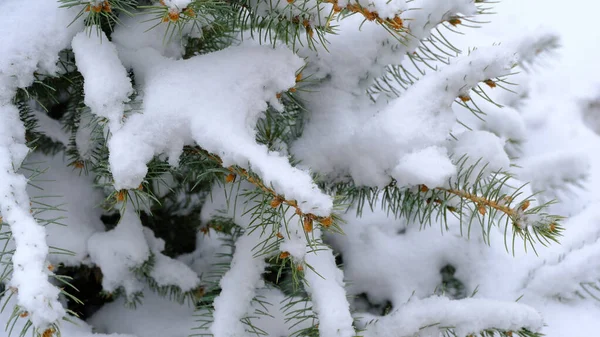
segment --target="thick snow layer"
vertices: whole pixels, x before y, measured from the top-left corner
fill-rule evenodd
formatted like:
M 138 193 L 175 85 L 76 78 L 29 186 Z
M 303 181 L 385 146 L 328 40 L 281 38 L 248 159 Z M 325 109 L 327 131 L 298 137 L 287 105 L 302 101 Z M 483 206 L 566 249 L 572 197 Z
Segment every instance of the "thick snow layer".
M 441 147 L 433 146 L 419 151 L 413 152 L 406 155 L 401 158 L 396 166 L 391 173 L 391 176 L 395 178 L 399 186 L 406 186 L 410 187 L 422 184 L 433 187 L 444 185 L 448 178 L 456 174 L 456 168 L 447 156 L 447 150 Z
M 190 291 L 199 285 L 200 281 L 198 275 L 184 263 L 178 260 L 173 259 L 163 254 L 162 251 L 164 250 L 165 244 L 164 240 L 155 237 L 153 232 L 148 228 L 144 227 L 143 230 L 147 241 L 154 255 L 155 261 L 154 267 L 150 273 L 150 277 L 155 281 L 158 286 L 176 286 L 184 292 Z
M 486 131 L 467 131 L 457 136 L 452 150 L 455 158 L 460 158 L 465 155 L 465 167 L 469 168 L 474 167 L 473 171 L 477 173 L 484 171 L 484 175 L 501 170 L 508 170 L 510 165 L 510 160 L 504 150 L 504 142 L 494 134 Z
M 307 282 L 306 291 L 311 297 L 313 308 L 319 319 L 319 330 L 320 336 L 327 337 L 348 337 L 355 336 L 355 332 L 353 326 L 353 319 L 351 315 L 343 280 L 343 273 L 337 266 L 331 248 L 321 248 L 306 253 L 306 264 L 311 266 L 311 268 L 306 268 L 305 277 Z M 315 235 L 319 235 L 318 231 Z
M 34 79 L 34 72 L 53 74 L 57 69 L 58 52 L 68 46 L 72 37 L 82 26 L 81 20 L 66 28 L 74 16 L 74 11 L 59 9 L 59 2 L 36 0 L 30 1 L 25 4 L 21 1 L 9 0 L 0 3 L 0 35 L 4 37 L 0 47 L 0 168 L 2 175 L 0 186 L 0 211 L 4 219 L 10 226 L 16 247 L 12 259 L 14 271 L 9 284 L 18 289 L 18 304 L 31 313 L 31 319 L 35 326 L 42 326 L 58 320 L 66 313 L 57 299 L 60 290 L 48 282 L 48 272 L 45 265 L 48 252 L 45 229 L 38 224 L 30 213 L 29 198 L 26 191 L 26 179 L 13 171 L 20 166 L 28 150 L 24 143 L 24 128 L 19 118 L 18 111 L 10 102 L 18 88 L 30 85 Z
M 231 264 L 230 270 L 222 277 L 219 283 L 222 290 L 220 294 L 214 301 L 214 306 L 213 323 L 210 330 L 215 337 L 224 337 L 245 336 L 245 326 L 242 320 L 248 313 L 250 309 L 252 299 L 255 297 L 256 289 L 263 286 L 262 275 L 266 266 L 266 263 L 261 255 L 255 256 L 254 248 L 262 241 L 260 229 L 248 234 L 244 235 L 236 241 L 236 247 Z
M 414 335 L 437 336 L 439 327 L 452 327 L 458 337 L 476 333 L 489 328 L 496 328 L 508 331 L 516 331 L 523 327 L 533 331 L 539 330 L 543 324 L 542 316 L 534 309 L 525 305 L 514 303 L 506 303 L 497 301 L 480 299 L 466 299 L 453 301 L 445 297 L 432 297 L 427 299 L 411 301 L 389 315 L 367 326 L 364 336 L 368 337 L 385 336 L 410 336 Z
M 94 333 L 92 332 L 93 328 L 85 322 L 77 318 L 78 317 L 69 316 L 67 320 L 59 322 L 60 334 L 63 337 L 139 337 L 134 335 L 124 334 L 110 334 Z M 28 321 L 28 318 L 19 318 L 14 325 L 7 328 L 12 328 L 12 334 L 17 335 L 22 331 Z M 5 310 L 0 312 L 0 322 L 8 322 L 12 313 L 12 310 Z M 6 303 L 7 303 L 6 308 L 11 308 L 17 304 L 14 296 L 7 301 L 7 297 L 0 298 L 0 303 Z M 4 323 L 0 329 L 0 333 L 9 333 Z
M 129 96 L 133 90 L 128 74 L 118 57 L 116 48 L 108 39 L 104 33 L 94 34 L 84 31 L 76 35 L 72 42 L 72 48 L 75 55 L 77 68 L 84 78 L 84 91 L 85 95 L 84 102 L 94 114 L 108 119 L 111 131 L 117 131 L 121 126 L 124 110 L 124 102 L 129 101 Z
M 76 9 L 70 10 L 59 8 L 60 4 L 56 1 L 38 0 L 27 1 L 25 6 L 21 0 L 3 0 L 0 4 L 0 34 L 3 38 L 0 50 L 0 104 L 4 104 L 13 97 L 14 90 L 18 87 L 25 87 L 34 81 L 34 71 L 52 74 L 57 71 L 58 52 L 68 47 L 73 36 L 82 29 L 83 23 L 81 19 L 68 26 L 77 13 Z
M 300 209 L 320 215 L 328 215 L 332 206 L 331 198 L 319 191 L 308 172 L 292 167 L 287 158 L 275 152 L 269 152 L 266 146 L 256 144 L 254 126 L 269 102 L 273 107 L 282 107 L 276 97 L 277 92 L 285 91 L 295 85 L 295 72 L 302 67 L 302 60 L 285 48 L 274 49 L 263 46 L 240 46 L 186 60 L 173 61 L 162 57 L 147 48 L 134 66 L 136 77 L 144 85 L 140 89 L 144 94 L 143 113 L 131 115 L 109 141 L 110 163 L 116 189 L 137 188 L 147 173 L 146 163 L 154 156 L 163 153 L 167 154 L 172 165 L 176 165 L 184 145 L 196 143 L 205 149 L 221 157 L 224 166 L 237 165 L 251 169 L 258 174 L 266 185 L 272 185 L 276 191 L 289 199 L 297 199 Z
M 115 228 L 109 231 L 94 234 L 89 240 L 88 245 L 92 262 L 99 266 L 103 272 L 102 286 L 105 291 L 111 292 L 122 286 L 126 291 L 128 295 L 143 290 L 143 285 L 135 276 L 130 268 L 138 267 L 148 259 L 150 255 L 150 249 L 146 241 L 142 225 L 137 215 L 129 206 Z

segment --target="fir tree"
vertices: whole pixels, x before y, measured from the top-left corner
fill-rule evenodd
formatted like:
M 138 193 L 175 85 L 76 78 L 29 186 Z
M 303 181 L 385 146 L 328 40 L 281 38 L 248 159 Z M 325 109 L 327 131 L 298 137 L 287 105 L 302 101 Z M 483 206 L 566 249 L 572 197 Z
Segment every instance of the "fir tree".
M 485 275 L 488 259 L 519 264 L 512 256 L 535 255 L 542 246 L 556 243 L 562 232 L 561 216 L 553 214 L 552 199 L 586 175 L 585 164 L 571 159 L 572 169 L 561 175 L 538 176 L 546 162 L 519 167 L 520 144 L 527 138 L 518 103 L 511 77 L 557 46 L 557 37 L 549 33 L 531 33 L 518 40 L 460 50 L 452 41 L 483 23 L 492 6 L 488 0 L 422 0 L 404 1 L 290 0 L 277 2 L 253 0 L 28 0 L 4 0 L 0 5 L 0 35 L 7 39 L 0 46 L 0 182 L 2 315 L 7 334 L 68 337 L 99 336 L 177 337 L 190 335 L 235 336 L 540 336 L 545 320 L 533 306 L 519 302 L 518 294 L 558 295 L 562 298 L 597 296 L 594 278 L 581 274 L 581 287 L 565 281 L 555 290 L 543 286 L 560 271 L 563 261 L 530 269 L 521 289 L 508 289 L 499 296 L 488 296 L 498 280 Z M 572 254 L 589 254 L 582 248 Z

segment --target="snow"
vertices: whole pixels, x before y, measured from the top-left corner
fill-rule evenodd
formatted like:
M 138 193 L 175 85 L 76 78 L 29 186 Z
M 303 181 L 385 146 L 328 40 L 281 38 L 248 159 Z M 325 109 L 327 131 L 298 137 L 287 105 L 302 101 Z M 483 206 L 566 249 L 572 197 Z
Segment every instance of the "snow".
M 135 309 L 125 307 L 124 299 L 120 298 L 115 301 L 104 306 L 89 319 L 89 323 L 96 328 L 98 332 L 108 334 L 114 333 L 125 334 L 137 337 L 178 337 L 190 335 L 196 325 L 194 314 L 194 308 L 186 304 L 180 304 L 167 298 L 161 297 L 152 291 L 146 290 L 143 294 L 142 304 L 137 305 Z M 101 333 L 99 337 L 104 337 Z
M 77 68 L 84 77 L 84 91 L 85 95 L 84 102 L 94 114 L 108 119 L 111 131 L 117 131 L 121 126 L 124 110 L 124 102 L 129 101 L 129 95 L 134 91 L 126 70 L 119 59 L 115 46 L 108 39 L 104 33 L 94 34 L 85 31 L 77 34 L 72 41 L 72 48 L 75 55 Z
M 143 228 L 146 239 L 155 258 L 155 263 L 153 268 L 150 273 L 150 277 L 155 281 L 157 285 L 162 287 L 167 286 L 177 286 L 183 292 L 187 292 L 192 290 L 198 286 L 200 282 L 198 275 L 184 263 L 166 256 L 161 252 L 164 250 L 165 244 L 164 240 L 155 237 L 153 232 L 149 229 L 145 227 Z
M 60 332 L 62 337 L 137 337 L 137 336 L 125 334 L 110 334 L 92 333 L 93 329 L 92 326 L 74 316 L 68 316 L 69 321 L 63 321 L 59 322 Z M 28 321 L 27 318 L 18 318 L 12 329 L 12 333 L 15 334 L 20 333 Z M 12 314 L 12 310 L 5 310 L 0 313 L 0 322 L 9 322 L 10 316 Z M 7 309 L 17 304 L 14 296 L 8 300 L 6 296 L 0 299 L 0 303 L 7 303 Z
M 16 247 L 12 260 L 14 270 L 9 285 L 18 289 L 17 304 L 31 313 L 30 318 L 35 326 L 43 327 L 58 320 L 65 315 L 65 310 L 58 301 L 59 289 L 49 283 L 46 262 L 48 251 L 45 229 L 39 225 L 30 213 L 29 200 L 26 190 L 26 179 L 14 170 L 20 166 L 28 151 L 25 145 L 24 133 L 25 129 L 19 118 L 18 111 L 10 102 L 18 88 L 30 85 L 34 79 L 34 72 L 53 74 L 57 69 L 56 65 L 59 51 L 68 46 L 72 37 L 83 26 L 80 20 L 67 29 L 65 22 L 71 22 L 74 12 L 60 9 L 57 2 L 50 2 L 43 0 L 29 1 L 25 7 L 21 1 L 7 0 L 0 3 L 0 35 L 4 37 L 0 49 L 0 117 L 0 170 L 2 177 L 0 187 L 0 211 L 5 222 L 9 224 Z
M 311 297 L 313 308 L 319 319 L 319 330 L 320 336 L 327 337 L 350 337 L 356 334 L 353 327 L 353 318 L 351 314 L 348 301 L 346 297 L 346 290 L 344 289 L 343 274 L 341 270 L 337 268 L 332 250 L 327 247 L 307 252 L 306 257 L 306 264 L 313 268 L 305 268 L 305 277 L 307 284 L 305 288 L 307 292 Z M 318 229 L 314 235 L 319 236 Z
M 254 250 L 255 246 L 259 244 L 261 240 L 261 231 L 257 230 L 250 234 L 242 236 L 236 243 L 236 247 L 230 269 L 221 279 L 219 283 L 222 289 L 220 294 L 214 301 L 214 306 L 213 323 L 210 329 L 211 333 L 216 337 L 245 336 L 245 325 L 241 320 L 245 317 L 250 309 L 252 299 L 255 297 L 256 289 L 263 286 L 262 275 L 266 266 L 263 256 L 256 256 Z
M 419 151 L 413 152 L 406 155 L 401 158 L 396 166 L 391 173 L 391 176 L 395 178 L 399 186 L 403 186 L 412 187 L 421 184 L 428 186 L 442 186 L 452 176 L 456 173 L 456 168 L 448 157 L 446 148 L 432 146 Z
M 111 37 L 87 35 L 79 21 L 65 28 L 77 12 L 57 8 L 56 2 L 4 0 L 0 5 L 0 34 L 6 38 L 0 49 L 0 209 L 14 236 L 14 273 L 8 284 L 19 290 L 8 306 L 20 305 L 41 328 L 65 315 L 57 289 L 48 280 L 48 263 L 72 265 L 93 263 L 102 269 L 104 290 L 113 291 L 123 286 L 128 294 L 141 291 L 145 298 L 135 311 L 124 307 L 124 297 L 104 306 L 88 323 L 77 321 L 78 328 L 61 321 L 62 336 L 178 337 L 188 335 L 196 325 L 193 308 L 157 296 L 131 271 L 154 256 L 156 265 L 149 274 L 156 284 L 190 290 L 211 278 L 216 264 L 230 261 L 224 254 L 233 253 L 231 268 L 219 282 L 223 290 L 215 302 L 214 322 L 209 329 L 216 336 L 246 336 L 243 317 L 272 336 L 289 335 L 291 330 L 318 324 L 321 336 L 354 336 L 353 319 L 366 328 L 364 336 L 439 335 L 439 326 L 453 326 L 459 336 L 492 327 L 512 331 L 526 327 L 551 337 L 589 335 L 596 331 L 598 307 L 581 283 L 598 281 L 600 177 L 598 125 L 594 113 L 600 85 L 597 79 L 599 49 L 589 42 L 599 37 L 597 31 L 584 25 L 595 20 L 595 10 L 567 9 L 559 0 L 503 1 L 490 25 L 477 31 L 457 27 L 465 36 L 448 36 L 463 50 L 478 46 L 444 66 L 440 61 L 395 98 L 380 93 L 371 102 L 365 92 L 390 64 L 412 68 L 406 53 L 425 53 L 431 28 L 447 19 L 475 14 L 476 6 L 472 0 L 439 1 L 433 0 L 358 2 L 381 17 L 400 15 L 412 35 L 400 43 L 380 26 L 357 14 L 339 22 L 340 34 L 330 36 L 329 52 L 301 47 L 297 56 L 285 47 L 259 46 L 252 40 L 219 52 L 182 60 L 183 40 L 163 41 L 165 24 L 146 33 L 148 15 L 125 18 Z M 289 199 L 296 199 L 302 211 L 329 216 L 333 199 L 317 189 L 310 174 L 317 173 L 326 179 L 351 178 L 360 185 L 385 186 L 394 178 L 400 187 L 441 186 L 456 174 L 455 160 L 466 155 L 468 165 L 481 160 L 477 169 L 514 171 L 518 178 L 509 181 L 510 186 L 530 181 L 524 192 L 539 192 L 540 202 L 559 197 L 551 212 L 568 215 L 561 243 L 525 253 L 518 238 L 514 256 L 505 251 L 503 226 L 480 227 L 475 222 L 466 238 L 456 218 L 449 218 L 446 229 L 436 218 L 431 228 L 376 209 L 356 218 L 356 208 L 342 214 L 344 235 L 327 233 L 323 239 L 333 247 L 312 251 L 300 221 L 273 225 L 283 236 L 274 255 L 286 251 L 304 270 L 310 301 L 301 301 L 289 311 L 306 305 L 317 318 L 293 327 L 284 308 L 285 294 L 264 284 L 265 256 L 256 255 L 256 246 L 265 239 L 259 230 L 240 236 L 233 252 L 221 243 L 225 236 L 212 230 L 198 234 L 196 251 L 173 259 L 162 254 L 166 243 L 143 225 L 130 204 L 116 228 L 104 232 L 98 207 L 103 194 L 93 188 L 93 177 L 80 176 L 65 165 L 63 153 L 52 157 L 35 154 L 24 162 L 44 161 L 51 168 L 41 176 L 43 191 L 29 185 L 18 171 L 28 152 L 16 107 L 9 103 L 17 88 L 31 84 L 34 72 L 55 73 L 57 54 L 71 42 L 85 82 L 85 101 L 93 113 L 109 120 L 110 163 L 116 189 L 137 188 L 147 173 L 147 164 L 154 156 L 163 155 L 176 167 L 183 146 L 197 144 L 222 158 L 224 166 L 237 165 L 255 171 L 266 184 Z M 268 105 L 281 110 L 277 95 L 296 85 L 296 73 L 305 65 L 303 75 L 314 80 L 301 83 L 311 89 L 295 93 L 308 107 L 306 129 L 288 152 L 301 163 L 292 167 L 286 152 L 273 152 L 255 142 L 255 125 Z M 205 225 L 213 216 L 226 214 L 249 233 L 253 228 L 251 216 L 243 213 L 242 200 L 223 214 L 228 203 L 223 187 L 216 185 L 200 216 Z M 477 97 L 469 90 L 482 81 L 519 70 L 517 96 L 497 88 L 482 88 L 503 108 Z M 468 295 L 479 289 L 472 298 L 454 299 L 432 296 L 443 283 L 440 269 L 452 264 Z M 50 194 L 62 197 L 50 200 L 67 211 L 48 209 L 38 216 L 67 224 L 42 227 L 30 213 L 29 202 Z M 558 44 L 556 33 L 538 27 L 537 21 L 560 22 L 563 49 L 550 61 L 540 51 Z M 255 3 L 264 14 L 296 15 L 299 2 Z M 37 110 L 43 133 L 65 145 L 69 139 L 56 122 Z M 77 149 L 88 159 L 92 149 L 92 131 L 84 126 L 76 132 Z M 372 304 L 392 303 L 392 311 L 385 317 L 362 308 L 357 296 L 363 294 Z M 135 90 L 143 103 L 141 110 L 123 118 L 129 95 Z M 477 117 L 454 102 L 458 98 L 478 105 L 486 114 Z M 325 3 L 320 11 L 311 11 L 310 24 L 320 22 L 332 6 Z M 72 250 L 73 255 L 49 255 L 49 245 Z M 258 297 L 265 300 L 271 316 L 259 315 Z M 166 0 L 166 6 L 184 8 L 190 0 Z M 315 226 L 309 238 L 321 245 L 321 228 Z M 334 253 L 342 253 L 343 271 L 337 268 Z M 130 68 L 135 72 L 135 89 L 126 75 Z M 7 321 L 10 310 L 0 314 L 0 321 Z M 82 115 L 82 126 L 92 117 Z M 243 182 L 241 190 L 255 188 Z M 487 48 L 493 41 L 507 41 Z
M 0 34 L 3 38 L 3 42 L 0 48 L 0 70 L 0 104 L 4 105 L 12 96 L 17 87 L 25 87 L 33 83 L 35 71 L 51 74 L 55 73 L 58 69 L 56 65 L 59 51 L 69 46 L 73 35 L 80 31 L 83 26 L 82 20 L 78 20 L 68 27 L 67 26 L 73 19 L 77 13 L 76 9 L 69 10 L 59 8 L 59 3 L 53 1 L 39 0 L 30 0 L 25 7 L 20 0 L 4 0 L 0 6 Z
M 542 327 L 543 323 L 541 315 L 531 307 L 515 303 L 508 304 L 503 302 L 479 299 L 465 299 L 458 301 L 453 301 L 445 297 L 433 297 L 420 300 L 410 301 L 400 309 L 366 327 L 364 337 L 375 336 L 408 336 L 412 335 L 437 336 L 440 327 L 452 327 L 457 336 L 466 336 L 490 328 L 495 328 L 507 331 L 515 331 L 526 328 L 532 331 L 537 331 Z
M 504 142 L 494 134 L 486 131 L 474 131 L 470 132 L 465 132 L 457 136 L 457 139 L 452 150 L 456 159 L 466 155 L 465 167 L 474 167 L 473 171 L 476 173 L 474 178 L 482 171 L 484 176 L 489 175 L 490 173 L 502 170 L 508 170 L 510 165 L 510 160 L 504 150 Z
M 101 220 L 102 210 L 98 207 L 105 198 L 101 192 L 93 187 L 93 179 L 78 172 L 66 166 L 64 154 L 59 153 L 54 156 L 47 156 L 37 153 L 29 155 L 24 165 L 27 169 L 23 173 L 39 171 L 43 173 L 33 179 L 32 183 L 27 186 L 27 192 L 33 203 L 33 207 L 37 218 L 49 222 L 46 226 L 47 244 L 52 247 L 68 250 L 69 254 L 50 254 L 47 259 L 53 264 L 63 263 L 68 266 L 76 266 L 82 263 L 89 263 L 88 240 L 94 233 L 104 231 L 104 226 Z
M 254 127 L 268 103 L 276 108 L 281 106 L 276 97 L 277 93 L 295 86 L 295 73 L 302 65 L 302 61 L 287 49 L 245 45 L 185 60 L 171 60 L 147 50 L 134 67 L 136 78 L 145 85 L 140 89 L 144 94 L 143 113 L 130 115 L 121 129 L 114 133 L 109 141 L 110 163 L 116 189 L 137 188 L 147 173 L 146 163 L 154 156 L 165 152 L 171 165 L 177 165 L 183 146 L 196 143 L 206 150 L 220 156 L 224 167 L 235 165 L 251 169 L 259 175 L 267 186 L 271 186 L 288 199 L 296 199 L 302 210 L 320 215 L 328 215 L 332 206 L 332 199 L 319 191 L 308 172 L 292 167 L 286 158 L 256 143 Z M 213 82 L 218 77 L 221 81 Z
M 150 249 L 146 241 L 142 225 L 137 215 L 132 209 L 128 207 L 115 228 L 109 231 L 94 234 L 88 241 L 91 261 L 101 268 L 103 274 L 102 283 L 103 289 L 108 292 L 112 292 L 122 286 L 128 295 L 135 293 L 143 289 L 143 285 L 135 276 L 131 269 L 139 266 L 149 258 L 150 254 Z

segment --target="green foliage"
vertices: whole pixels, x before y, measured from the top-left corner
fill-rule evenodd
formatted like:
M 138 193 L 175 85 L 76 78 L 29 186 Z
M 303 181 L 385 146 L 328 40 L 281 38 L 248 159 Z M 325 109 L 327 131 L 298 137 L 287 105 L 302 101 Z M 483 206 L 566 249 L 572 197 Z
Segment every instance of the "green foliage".
M 260 230 L 262 241 L 255 247 L 254 256 L 264 258 L 269 266 L 265 274 L 268 286 L 281 290 L 286 297 L 284 303 L 269 303 L 258 295 L 253 301 L 255 311 L 243 320 L 249 334 L 260 336 L 267 334 L 252 324 L 252 319 L 269 313 L 270 307 L 281 306 L 288 322 L 298 328 L 290 336 L 318 336 L 318 320 L 313 311 L 309 296 L 304 290 L 304 268 L 315 269 L 307 264 L 299 264 L 278 250 L 283 238 L 290 235 L 290 228 L 304 228 L 308 246 L 314 251 L 325 248 L 323 240 L 314 234 L 315 230 L 342 233 L 340 214 L 353 207 L 359 217 L 366 207 L 381 207 L 391 215 L 404 218 L 423 227 L 439 224 L 441 232 L 447 230 L 452 221 L 457 222 L 463 235 L 470 237 L 472 226 L 480 226 L 484 240 L 489 244 L 492 226 L 504 226 L 506 251 L 514 250 L 518 239 L 527 247 L 535 248 L 534 244 L 556 242 L 561 233 L 560 217 L 546 213 L 548 204 L 528 207 L 535 196 L 522 197 L 522 186 L 511 186 L 511 173 L 501 172 L 485 175 L 485 167 L 477 169 L 479 162 L 469 166 L 467 157 L 458 158 L 459 174 L 444 188 L 420 186 L 412 188 L 397 186 L 395 180 L 383 188 L 358 186 L 349 178 L 333 181 L 316 178 L 321 188 L 335 197 L 336 212 L 330 220 L 299 212 L 293 200 L 287 200 L 270 186 L 265 186 L 256 174 L 237 167 L 223 168 L 219 158 L 199 147 L 185 146 L 177 167 L 170 167 L 163 156 L 155 157 L 148 165 L 148 174 L 138 189 L 118 191 L 114 189 L 108 159 L 106 120 L 93 115 L 84 103 L 84 82 L 74 63 L 73 52 L 66 50 L 61 53 L 59 75 L 55 77 L 37 75 L 32 86 L 20 90 L 14 100 L 27 131 L 27 145 L 34 150 L 49 154 L 64 153 L 75 171 L 93 177 L 96 185 L 103 193 L 106 229 L 112 229 L 124 207 L 134 207 L 143 223 L 166 243 L 165 255 L 175 257 L 195 250 L 197 232 L 209 233 L 216 231 L 223 235 L 228 252 L 220 264 L 213 266 L 211 274 L 202 275 L 201 287 L 185 293 L 175 286 L 159 286 L 151 276 L 155 255 L 131 270 L 154 291 L 173 300 L 195 302 L 197 310 L 197 329 L 193 335 L 208 335 L 216 298 L 220 292 L 219 280 L 229 268 L 236 240 L 242 235 Z M 94 29 L 102 30 L 108 37 L 123 16 L 148 14 L 154 27 L 165 26 L 164 43 L 176 38 L 184 38 L 185 59 L 222 49 L 249 35 L 267 44 L 286 43 L 295 51 L 299 45 L 326 45 L 326 36 L 335 32 L 331 21 L 311 23 L 316 13 L 323 10 L 321 1 L 309 9 L 303 1 L 292 1 L 282 8 L 271 3 L 245 0 L 194 0 L 188 7 L 174 10 L 157 2 L 126 0 L 110 0 L 99 2 L 80 0 L 61 0 L 64 7 L 80 9 L 74 20 L 83 17 L 90 32 Z M 472 26 L 480 23 L 462 18 L 453 18 L 435 30 L 432 36 L 422 42 L 415 54 L 406 55 L 418 71 L 413 73 L 401 66 L 390 66 L 367 92 L 374 99 L 379 95 L 398 97 L 428 71 L 436 69 L 439 63 L 445 64 L 460 52 L 445 35 L 454 32 L 454 25 Z M 102 271 L 98 268 L 60 266 L 56 271 L 55 279 L 65 286 L 63 293 L 74 316 L 89 317 L 98 306 L 123 295 L 132 308 L 143 301 L 141 293 L 126 294 L 122 288 L 109 295 L 101 290 Z M 304 105 L 293 92 L 282 93 L 283 112 L 269 107 L 256 126 L 256 141 L 275 151 L 283 151 L 301 135 L 306 113 Z M 215 217 L 207 224 L 200 224 L 201 209 L 213 186 L 234 174 L 237 182 L 226 185 L 229 204 L 237 208 L 237 198 L 245 198 L 247 207 L 232 212 L 244 212 L 253 219 L 245 232 L 226 217 Z M 39 132 L 34 110 L 42 110 L 51 118 L 60 122 L 70 139 L 69 144 L 62 144 Z M 0 263 L 0 285 L 11 274 L 11 251 L 7 248 L 11 235 L 0 222 Z M 466 297 L 464 285 L 454 277 L 452 266 L 443 268 L 443 292 L 455 298 Z M 512 332 L 490 329 L 479 333 L 481 337 L 504 336 L 536 337 L 541 335 L 524 329 Z M 483 119 L 485 115 L 474 101 L 456 101 Z M 381 22 L 400 42 L 410 38 L 403 29 L 393 30 L 388 23 Z M 134 92 L 126 115 L 139 111 L 140 98 Z M 298 74 L 297 91 L 312 82 L 312 77 Z M 59 207 L 34 200 L 36 212 Z M 7 327 L 25 314 L 16 306 Z M 493 102 L 481 86 L 472 91 L 483 99 Z M 488 1 L 477 1 L 482 15 L 489 11 Z M 36 218 L 43 225 L 55 225 L 61 220 Z M 492 81 L 499 87 L 511 85 L 505 77 Z M 456 336 L 451 327 L 441 327 L 443 336 Z M 340 16 L 361 15 L 346 7 Z M 248 191 L 241 188 L 242 180 L 257 187 Z M 77 145 L 79 137 L 87 138 L 87 149 Z M 387 314 L 392 306 L 386 303 L 381 306 L 381 314 Z M 21 335 L 32 329 L 29 322 Z M 299 328 L 308 321 L 309 328 Z M 536 220 L 525 224 L 525 218 Z

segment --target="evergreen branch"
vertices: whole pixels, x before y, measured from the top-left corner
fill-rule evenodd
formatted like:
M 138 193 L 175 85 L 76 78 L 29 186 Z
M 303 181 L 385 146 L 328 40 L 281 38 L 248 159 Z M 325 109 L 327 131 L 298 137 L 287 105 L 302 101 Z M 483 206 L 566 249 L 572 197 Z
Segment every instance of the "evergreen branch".
M 236 176 L 240 176 L 266 194 L 272 197 L 271 204 L 270 202 L 271 207 L 276 208 L 283 204 L 292 207 L 295 211 L 295 213 L 303 218 L 305 222 L 310 222 L 317 221 L 326 228 L 332 226 L 334 223 L 334 219 L 331 215 L 326 217 L 322 216 L 318 216 L 311 213 L 306 213 L 301 210 L 295 200 L 288 200 L 283 196 L 279 194 L 273 189 L 267 186 L 254 174 L 243 168 L 236 166 L 231 166 L 226 169 L 230 172 L 225 178 L 226 182 L 235 182 Z M 212 154 L 205 150 L 199 147 L 197 147 L 190 151 L 193 151 L 198 154 L 201 154 L 222 166 L 223 161 L 216 155 Z

